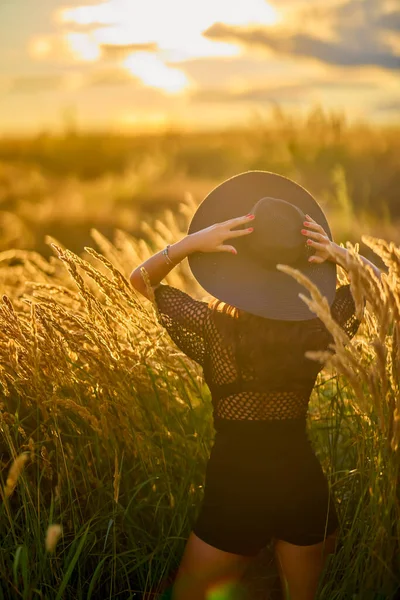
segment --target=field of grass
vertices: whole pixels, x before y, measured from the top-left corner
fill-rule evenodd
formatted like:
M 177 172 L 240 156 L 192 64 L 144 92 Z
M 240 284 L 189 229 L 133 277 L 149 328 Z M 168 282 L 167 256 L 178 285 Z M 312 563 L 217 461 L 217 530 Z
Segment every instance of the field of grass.
M 44 134 L 33 139 L 0 139 L 0 250 L 17 247 L 35 250 L 46 256 L 52 254 L 43 239 L 46 234 L 52 235 L 68 248 L 79 254 L 85 245 L 91 243 L 90 230 L 93 226 L 111 239 L 117 227 L 136 237 L 148 237 L 141 227 L 143 221 L 151 222 L 162 210 L 169 208 L 175 212 L 187 193 L 198 203 L 217 183 L 240 172 L 253 169 L 269 170 L 290 177 L 307 188 L 325 208 L 332 224 L 332 229 L 337 241 L 360 241 L 362 233 L 367 233 L 400 243 L 400 127 L 374 128 L 364 125 L 347 125 L 344 117 L 326 114 L 317 108 L 299 123 L 276 110 L 270 122 L 251 123 L 246 129 L 217 132 L 189 133 L 174 131 L 158 135 L 117 137 L 110 134 L 67 134 L 63 136 Z M 364 246 L 362 252 L 370 251 Z
M 307 124 L 294 124 L 277 114 L 275 124 L 239 132 L 185 136 L 173 134 L 145 139 L 95 140 L 92 136 L 0 142 L 0 192 L 1 204 L 0 277 L 2 296 L 0 307 L 0 470 L 0 599 L 150 599 L 168 591 L 202 497 L 205 467 L 213 437 L 211 401 L 199 367 L 182 354 L 158 324 L 153 304 L 137 295 L 128 282 L 129 272 L 152 253 L 183 236 L 195 205 L 214 184 L 226 177 L 252 167 L 287 174 L 307 186 L 327 209 L 336 241 L 364 241 L 361 249 L 387 272 L 380 285 L 369 270 L 359 264 L 353 248 L 350 266 L 356 300 L 364 294 L 368 301 L 363 323 L 354 341 L 346 345 L 316 295 L 313 307 L 335 336 L 336 356 L 321 372 L 311 398 L 308 422 L 310 434 L 337 501 L 341 526 L 338 550 L 330 560 L 319 591 L 321 600 L 393 600 L 400 589 L 400 404 L 399 293 L 400 257 L 398 185 L 399 137 L 394 131 L 347 128 L 342 121 L 314 113 Z M 167 282 L 202 297 L 185 260 L 167 277 Z M 262 598 L 268 598 L 268 583 L 265 579 Z

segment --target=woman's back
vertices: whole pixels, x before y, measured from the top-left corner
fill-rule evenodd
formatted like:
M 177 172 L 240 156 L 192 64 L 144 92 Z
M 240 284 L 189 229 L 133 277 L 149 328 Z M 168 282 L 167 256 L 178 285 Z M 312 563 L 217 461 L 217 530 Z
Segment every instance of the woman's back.
M 240 421 L 301 419 L 305 421 L 310 394 L 322 365 L 316 361 L 306 358 L 305 353 L 310 350 L 326 350 L 332 341 L 332 336 L 319 318 L 306 321 L 274 321 L 239 311 L 232 314 L 218 310 L 215 306 L 194 299 L 184 292 L 167 285 L 160 285 L 155 291 L 160 320 L 180 349 L 203 367 L 205 380 L 211 391 L 214 410 L 214 421 L 216 429 L 229 427 L 228 421 Z M 349 284 L 337 289 L 331 312 L 333 317 L 350 337 L 354 336 L 360 324 L 355 315 L 355 307 Z

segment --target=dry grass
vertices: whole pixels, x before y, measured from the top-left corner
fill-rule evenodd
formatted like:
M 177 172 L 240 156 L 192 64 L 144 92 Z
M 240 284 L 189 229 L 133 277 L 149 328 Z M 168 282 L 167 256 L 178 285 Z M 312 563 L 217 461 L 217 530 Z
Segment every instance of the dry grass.
M 0 279 L 3 295 L 0 310 L 0 385 L 2 400 L 0 407 L 1 448 L 3 471 L 8 473 L 4 493 L 3 531 L 10 556 L 17 545 L 30 546 L 22 523 L 30 523 L 29 531 L 36 531 L 39 523 L 58 522 L 64 529 L 52 529 L 45 547 L 64 552 L 65 564 L 58 562 L 52 580 L 46 569 L 34 570 L 25 590 L 50 577 L 47 584 L 58 590 L 61 580 L 64 590 L 79 555 L 82 575 L 76 587 L 86 590 L 85 576 L 94 577 L 92 593 L 101 580 L 100 559 L 113 557 L 104 579 L 109 593 L 135 582 L 143 589 L 157 585 L 166 575 L 166 564 L 173 565 L 173 554 L 180 552 L 188 531 L 189 515 L 193 516 L 202 494 L 203 469 L 212 435 L 210 402 L 199 368 L 175 347 L 157 323 L 153 304 L 137 296 L 128 281 L 129 272 L 152 253 L 180 236 L 193 209 L 193 201 L 189 196 L 181 206 L 179 223 L 169 211 L 151 227 L 145 225 L 150 244 L 117 230 L 113 244 L 94 229 L 91 233 L 101 252 L 85 247 L 85 257 L 77 256 L 52 237 L 46 238 L 55 255 L 47 261 L 33 252 L 17 250 L 0 253 Z M 356 248 L 349 244 L 349 274 L 359 313 L 367 300 L 361 332 L 352 342 L 332 319 L 326 301 L 300 273 L 283 266 L 311 292 L 311 300 L 304 299 L 333 334 L 336 354 L 313 354 L 312 359 L 328 362 L 313 396 L 311 427 L 319 437 L 319 422 L 333 418 L 333 402 L 345 425 L 333 450 L 321 448 L 323 465 L 329 464 L 341 511 L 343 545 L 333 564 L 321 598 L 353 597 L 364 597 L 368 586 L 389 597 L 399 581 L 400 571 L 397 559 L 400 516 L 398 486 L 400 419 L 399 287 L 400 249 L 392 243 L 366 236 L 364 240 L 382 259 L 389 269 L 380 282 L 359 260 Z M 168 275 L 167 281 L 200 297 L 201 291 L 190 276 L 186 260 Z M 0 564 L 2 576 L 19 590 L 24 583 L 10 582 L 11 562 L 6 557 Z M 329 369 L 337 370 L 336 392 L 324 395 L 329 388 Z M 26 486 L 17 487 L 18 474 L 29 455 L 31 459 L 24 475 Z M 87 550 L 87 557 L 78 554 L 89 541 L 97 551 Z M 124 566 L 125 574 L 120 580 L 115 561 Z M 152 580 L 148 580 L 150 562 L 153 566 Z M 86 536 L 97 531 L 98 540 Z M 349 571 L 350 560 L 358 566 Z M 339 436 L 340 422 L 334 427 Z M 67 543 L 74 548 L 67 554 Z M 355 472 L 359 479 L 353 486 Z

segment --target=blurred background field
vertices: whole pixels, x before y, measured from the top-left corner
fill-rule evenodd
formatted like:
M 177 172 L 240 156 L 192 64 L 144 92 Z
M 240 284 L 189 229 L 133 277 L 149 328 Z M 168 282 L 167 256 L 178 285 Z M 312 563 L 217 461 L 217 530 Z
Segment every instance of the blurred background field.
M 90 229 L 94 227 L 110 238 L 117 227 L 135 236 L 147 236 L 141 227 L 143 221 L 151 223 L 166 207 L 174 211 L 189 193 L 197 204 L 218 183 L 240 172 L 253 169 L 269 170 L 290 177 L 308 189 L 322 205 L 328 214 L 335 241 L 360 241 L 363 232 L 400 242 L 400 127 L 347 123 L 345 116 L 315 107 L 304 119 L 295 118 L 277 108 L 273 110 L 268 118 L 250 121 L 245 128 L 189 132 L 175 128 L 164 132 L 122 136 L 109 133 L 82 133 L 70 128 L 62 134 L 43 133 L 30 138 L 4 137 L 0 140 L 0 248 L 4 250 L 14 247 L 35 250 L 48 257 L 50 251 L 43 240 L 48 233 L 75 252 L 81 252 L 90 239 Z M 361 250 L 371 257 L 370 250 L 362 245 Z

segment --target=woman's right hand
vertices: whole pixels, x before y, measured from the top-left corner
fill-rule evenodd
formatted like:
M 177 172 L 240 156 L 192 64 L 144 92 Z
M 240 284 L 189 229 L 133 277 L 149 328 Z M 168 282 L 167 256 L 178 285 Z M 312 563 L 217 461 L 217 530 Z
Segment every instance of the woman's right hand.
M 254 216 L 250 214 L 249 215 L 233 218 L 221 223 L 217 223 L 191 234 L 190 233 L 192 251 L 205 252 L 216 252 L 223 251 L 230 252 L 237 254 L 235 247 L 231 245 L 224 244 L 225 240 L 250 234 L 253 230 L 253 228 L 240 229 L 233 231 L 231 229 L 240 225 L 245 225 L 251 222 Z
M 304 225 L 309 229 L 304 229 L 300 232 L 309 238 L 306 243 L 316 250 L 315 254 L 309 257 L 309 262 L 321 264 L 327 260 L 335 261 L 335 248 L 336 244 L 329 238 L 323 227 L 314 220 L 310 215 L 306 214 L 307 221 L 304 221 Z

